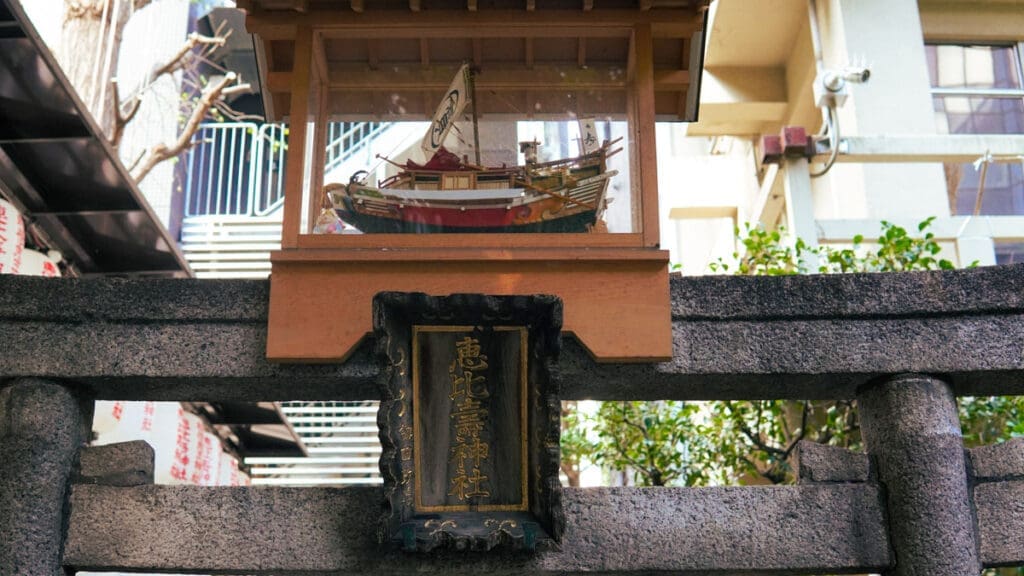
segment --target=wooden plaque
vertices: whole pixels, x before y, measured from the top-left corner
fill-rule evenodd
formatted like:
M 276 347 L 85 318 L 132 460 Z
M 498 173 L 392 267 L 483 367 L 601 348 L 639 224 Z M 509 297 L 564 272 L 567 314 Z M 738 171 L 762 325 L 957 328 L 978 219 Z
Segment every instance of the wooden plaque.
M 559 540 L 563 522 L 560 504 L 559 463 L 560 405 L 551 367 L 559 348 L 562 303 L 552 296 L 508 297 L 461 295 L 434 298 L 423 294 L 381 293 L 374 300 L 375 326 L 382 369 L 383 398 L 378 419 L 383 447 L 381 468 L 384 478 L 385 510 L 379 532 L 380 542 L 395 542 L 410 551 L 429 551 L 439 548 L 466 550 L 514 549 L 533 550 L 550 546 Z

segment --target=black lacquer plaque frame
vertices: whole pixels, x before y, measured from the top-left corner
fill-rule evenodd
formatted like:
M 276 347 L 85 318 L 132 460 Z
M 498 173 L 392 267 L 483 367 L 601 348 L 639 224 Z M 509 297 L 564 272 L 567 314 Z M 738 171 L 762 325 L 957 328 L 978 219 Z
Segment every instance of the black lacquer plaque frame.
M 383 512 L 377 536 L 381 543 L 394 543 L 409 551 L 427 552 L 442 548 L 460 550 L 537 550 L 558 546 L 564 525 L 559 478 L 560 401 L 558 380 L 554 368 L 560 348 L 562 304 L 556 296 L 490 296 L 469 294 L 435 297 L 419 293 L 379 293 L 373 301 L 374 327 L 381 372 L 382 403 L 377 417 L 382 450 L 380 466 L 384 482 Z M 502 411 L 513 414 L 501 421 L 504 429 L 493 434 L 503 438 L 514 465 L 486 470 L 490 477 L 506 479 L 507 501 L 491 502 L 464 496 L 465 505 L 450 506 L 451 494 L 427 490 L 420 481 L 451 464 L 445 459 L 449 446 L 439 449 L 420 437 L 431 425 L 447 431 L 447 412 L 429 405 L 424 395 L 431 377 L 436 381 L 447 376 L 430 376 L 451 360 L 435 350 L 439 343 L 471 337 L 481 342 L 492 371 L 501 367 L 504 396 L 490 400 L 504 402 Z M 443 404 L 448 397 L 433 391 Z M 417 455 L 417 441 L 425 443 Z M 421 409 L 428 422 L 419 421 Z M 492 445 L 491 452 L 503 449 Z

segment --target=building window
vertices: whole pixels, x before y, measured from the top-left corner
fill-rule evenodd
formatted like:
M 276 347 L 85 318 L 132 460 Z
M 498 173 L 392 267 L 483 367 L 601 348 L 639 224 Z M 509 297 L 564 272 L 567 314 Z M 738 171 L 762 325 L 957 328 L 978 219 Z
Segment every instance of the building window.
M 1005 264 L 1024 263 L 1024 242 L 1014 242 L 995 242 L 995 248 L 996 264 Z
M 1024 43 L 988 46 L 935 44 L 925 45 L 938 128 L 941 133 L 956 134 L 1024 134 L 1024 70 L 1022 66 Z M 955 214 L 1024 215 L 1024 165 L 1017 163 L 989 163 L 982 187 L 981 172 L 971 164 L 946 164 L 945 170 L 951 210 Z M 981 202 L 978 207 L 978 189 L 983 189 Z

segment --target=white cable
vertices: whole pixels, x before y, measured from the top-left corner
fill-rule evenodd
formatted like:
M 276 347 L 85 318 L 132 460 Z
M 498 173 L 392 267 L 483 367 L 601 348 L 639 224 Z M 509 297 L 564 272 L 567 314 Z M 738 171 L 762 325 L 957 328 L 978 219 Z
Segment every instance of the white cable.
M 828 173 L 834 164 L 837 158 L 840 144 L 840 130 L 838 114 L 834 107 L 828 106 L 829 119 L 829 139 L 831 150 L 830 156 L 825 165 L 819 172 L 810 172 L 810 177 L 815 178 L 823 176 Z

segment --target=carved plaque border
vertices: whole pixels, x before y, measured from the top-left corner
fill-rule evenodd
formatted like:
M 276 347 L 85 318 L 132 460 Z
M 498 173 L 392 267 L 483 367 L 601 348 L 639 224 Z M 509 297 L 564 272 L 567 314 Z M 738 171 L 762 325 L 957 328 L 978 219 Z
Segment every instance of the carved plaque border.
M 383 512 L 377 532 L 380 543 L 393 543 L 408 551 L 428 552 L 438 549 L 473 550 L 542 550 L 558 546 L 564 525 L 559 478 L 560 452 L 559 443 L 561 409 L 555 365 L 560 348 L 562 305 L 558 297 L 542 295 L 524 296 L 493 296 L 466 294 L 438 297 L 417 293 L 381 292 L 374 298 L 373 310 L 382 399 L 377 417 L 382 450 L 380 467 L 384 482 Z M 414 365 L 418 350 L 417 335 L 426 332 L 466 332 L 479 331 L 521 331 L 521 390 L 523 396 L 520 414 L 525 457 L 522 473 L 525 505 L 417 506 L 419 461 L 416 451 L 418 424 L 414 400 L 418 391 Z

